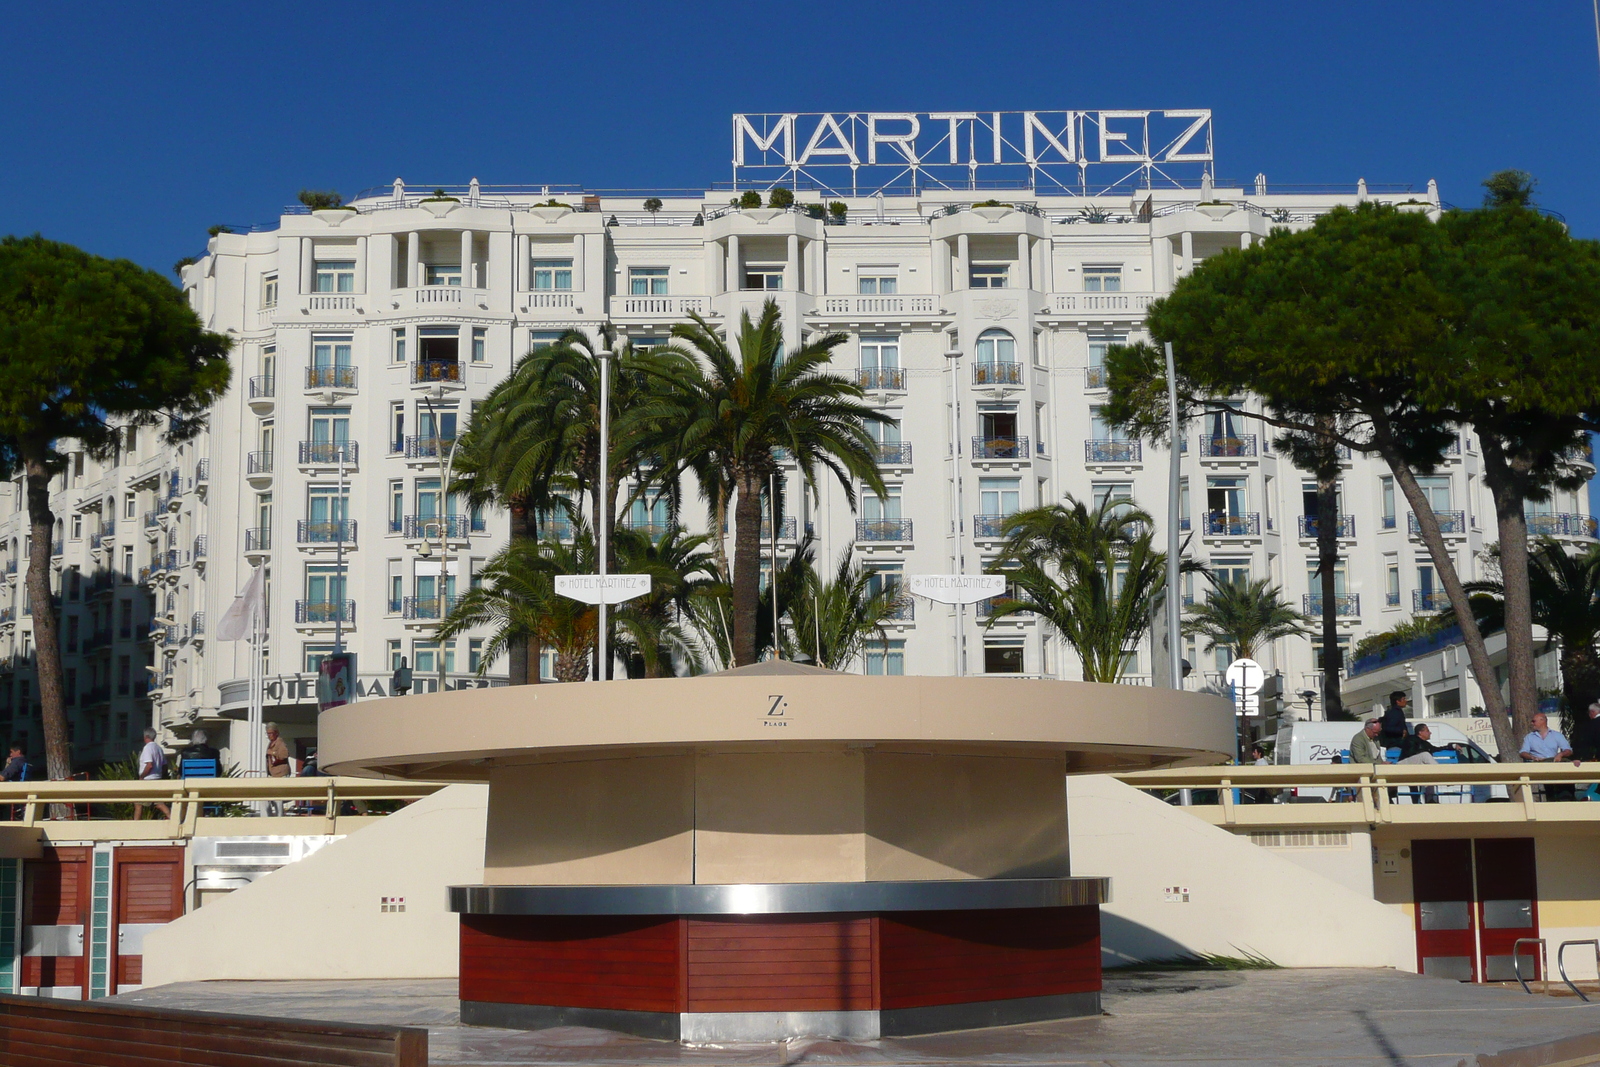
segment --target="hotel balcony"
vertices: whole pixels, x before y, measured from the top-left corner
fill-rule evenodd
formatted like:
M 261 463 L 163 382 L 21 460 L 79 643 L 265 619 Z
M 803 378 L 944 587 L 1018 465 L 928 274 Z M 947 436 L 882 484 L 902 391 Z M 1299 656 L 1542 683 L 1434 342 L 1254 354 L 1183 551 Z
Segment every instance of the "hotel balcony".
M 1203 518 L 1202 534 L 1209 537 L 1255 537 L 1260 535 L 1261 529 L 1259 513 L 1244 513 L 1236 515 L 1228 515 L 1217 513 L 1208 513 Z
M 973 436 L 972 441 L 972 457 L 977 460 L 1024 460 L 1029 458 L 1029 437 L 1021 436 L 1002 438 L 995 437 Z
M 316 625 L 342 623 L 349 626 L 354 623 L 355 609 L 355 600 L 322 601 L 301 599 L 295 602 L 295 620 L 297 625 Z
M 245 554 L 264 553 L 271 550 L 272 541 L 270 528 L 262 527 L 245 529 Z
M 904 442 L 881 442 L 874 445 L 877 463 L 882 466 L 910 466 L 912 462 L 912 447 L 910 443 Z
M 973 384 L 983 386 L 1020 386 L 1023 382 L 1023 364 L 1014 362 L 979 362 L 973 364 Z
M 448 615 L 458 602 L 458 596 L 432 597 L 413 597 L 403 597 L 401 614 L 407 620 L 439 620 Z
M 300 441 L 299 446 L 299 465 L 303 467 L 322 467 L 357 466 L 359 451 L 358 443 L 353 441 Z
M 1434 512 L 1442 534 L 1449 536 L 1466 535 L 1467 527 L 1464 510 L 1446 510 Z M 1408 513 L 1407 520 L 1408 532 L 1412 535 L 1420 535 L 1420 524 L 1415 513 Z
M 1312 540 L 1319 536 L 1319 527 L 1318 516 L 1307 516 L 1303 515 L 1298 518 L 1299 536 L 1301 540 Z M 1343 539 L 1355 538 L 1355 519 L 1353 515 L 1340 515 L 1336 537 Z
M 1597 520 L 1587 515 L 1571 513 L 1534 513 L 1526 516 L 1528 535 L 1532 537 L 1549 537 L 1594 539 L 1597 535 Z
M 460 360 L 429 360 L 416 362 L 410 365 L 410 380 L 413 385 L 430 386 L 437 385 L 453 388 L 460 387 L 464 384 Z
M 1107 439 L 1090 439 L 1085 441 L 1085 462 L 1092 464 L 1136 464 L 1142 462 L 1142 442 L 1135 440 Z
M 309 392 L 326 391 L 354 393 L 357 389 L 357 368 L 348 366 L 314 366 L 307 369 L 305 389 Z
M 357 524 L 354 520 L 334 521 L 319 521 L 299 520 L 297 524 L 297 542 L 303 545 L 329 545 L 341 543 L 353 545 L 356 541 Z
M 1360 617 L 1360 594 L 1341 594 L 1334 597 L 1335 614 L 1339 617 Z M 1303 594 L 1303 614 L 1318 619 L 1322 614 L 1322 598 L 1320 594 Z
M 870 392 L 903 392 L 906 388 L 906 373 L 904 368 L 890 367 L 877 367 L 875 368 L 859 368 L 856 373 L 858 385 L 864 390 Z
M 404 517 L 402 529 L 403 535 L 407 540 L 436 541 L 442 537 L 451 540 L 466 540 L 471 532 L 484 532 L 485 523 L 481 516 L 461 515 L 427 515 L 421 516 L 409 515 Z
M 447 456 L 457 438 L 447 438 L 434 435 L 430 436 L 409 436 L 404 439 L 404 454 L 407 461 L 420 459 L 435 461 Z
M 267 413 L 273 408 L 275 399 L 275 377 L 270 375 L 250 377 L 247 388 L 248 400 L 252 409 L 258 413 Z
M 1258 456 L 1258 437 L 1252 433 L 1232 436 L 1222 436 L 1202 435 L 1199 442 L 1199 454 L 1201 458 L 1250 458 Z
M 1006 536 L 1004 532 L 1004 524 L 1010 516 L 1002 515 L 985 515 L 973 515 L 973 535 L 975 539 L 1002 539 Z
M 1427 590 L 1413 590 L 1413 612 L 1441 612 L 1447 610 L 1450 606 L 1448 597 L 1445 591 L 1441 589 Z
M 883 543 L 906 543 L 912 541 L 912 519 L 859 519 L 856 524 L 856 540 L 860 542 Z

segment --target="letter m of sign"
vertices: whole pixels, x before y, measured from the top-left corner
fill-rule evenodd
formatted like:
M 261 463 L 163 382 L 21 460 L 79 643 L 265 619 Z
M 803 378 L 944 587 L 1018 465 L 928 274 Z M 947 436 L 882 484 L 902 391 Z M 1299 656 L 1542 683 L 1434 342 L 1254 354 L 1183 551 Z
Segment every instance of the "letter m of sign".
M 733 116 L 734 166 L 746 166 L 746 144 L 753 144 L 759 154 L 755 165 L 767 164 L 766 155 L 773 152 L 781 152 L 784 166 L 794 166 L 796 162 L 794 150 L 794 131 L 797 114 L 767 115 L 750 116 L 738 114 Z M 751 122 L 752 117 L 767 129 L 764 134 L 757 129 L 757 124 Z

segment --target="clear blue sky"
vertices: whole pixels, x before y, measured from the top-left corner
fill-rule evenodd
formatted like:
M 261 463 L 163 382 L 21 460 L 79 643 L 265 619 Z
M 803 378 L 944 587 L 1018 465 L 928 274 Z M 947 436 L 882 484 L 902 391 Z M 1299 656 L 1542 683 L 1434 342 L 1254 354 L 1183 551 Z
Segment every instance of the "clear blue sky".
M 271 221 L 303 186 L 353 192 L 403 176 L 409 183 L 582 184 L 594 187 L 702 188 L 728 177 L 731 112 L 988 109 L 1213 108 L 1219 174 L 1291 183 L 1439 181 L 1445 200 L 1470 206 L 1491 171 L 1516 166 L 1537 175 L 1543 205 L 1564 214 L 1578 236 L 1600 237 L 1600 81 L 1591 0 L 1363 2 L 1123 2 L 854 4 L 450 3 L 317 4 L 139 3 L 22 4 L 3 4 L 5 59 L 0 70 L 0 233 L 34 232 L 161 269 L 203 250 L 207 226 Z

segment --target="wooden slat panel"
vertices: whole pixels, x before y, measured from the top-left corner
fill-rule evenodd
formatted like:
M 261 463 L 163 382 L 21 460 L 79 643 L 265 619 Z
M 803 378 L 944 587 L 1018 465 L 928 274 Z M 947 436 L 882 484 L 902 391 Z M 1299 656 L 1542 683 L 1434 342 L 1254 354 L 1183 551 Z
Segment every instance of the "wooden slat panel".
M 0 1063 L 17 1067 L 164 1067 L 171 1064 L 204 1064 L 210 1067 L 427 1067 L 426 1030 L 174 1011 L 120 1005 L 68 1003 L 4 996 L 0 998 Z
M 778 1010 L 807 1011 L 870 1010 L 873 1005 L 872 926 L 868 917 L 840 918 L 802 915 L 775 918 L 699 920 L 688 921 L 688 1010 L 705 1012 Z
M 1088 907 L 901 913 L 881 916 L 881 1002 L 884 1009 L 1097 991 L 1100 987 L 1099 908 Z
M 667 1012 L 679 1011 L 679 919 L 648 917 L 464 916 L 461 920 L 460 999 L 471 1001 Z

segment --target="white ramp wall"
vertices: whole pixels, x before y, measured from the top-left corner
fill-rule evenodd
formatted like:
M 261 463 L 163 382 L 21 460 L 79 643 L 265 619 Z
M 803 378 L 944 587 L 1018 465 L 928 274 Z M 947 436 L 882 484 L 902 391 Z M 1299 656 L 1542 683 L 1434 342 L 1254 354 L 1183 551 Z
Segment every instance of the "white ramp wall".
M 309 856 L 150 933 L 145 940 L 144 986 L 199 980 L 340 979 L 454 977 L 458 972 L 458 919 L 447 910 L 446 886 L 482 882 L 487 786 L 455 784 Z M 385 911 L 383 898 L 404 898 L 404 911 L 392 902 Z
M 1411 920 L 1402 910 L 1381 903 L 1107 776 L 1073 776 L 1068 779 L 1071 866 L 1074 876 L 1110 876 L 1112 902 L 1102 908 L 1102 956 L 1105 966 L 1203 953 L 1237 956 L 1253 953 L 1288 967 L 1387 967 L 1415 971 L 1415 943 Z M 1168 888 L 1187 888 L 1188 901 L 1169 899 Z

